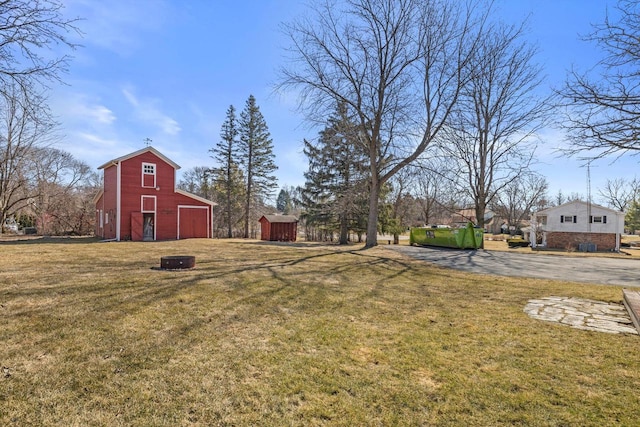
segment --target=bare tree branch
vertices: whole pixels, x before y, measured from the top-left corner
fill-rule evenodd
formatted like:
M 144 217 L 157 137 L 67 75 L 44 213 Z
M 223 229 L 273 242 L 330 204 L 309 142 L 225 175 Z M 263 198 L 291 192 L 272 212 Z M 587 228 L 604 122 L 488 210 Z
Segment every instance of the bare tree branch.
M 81 34 L 76 25 L 78 19 L 70 19 L 63 16 L 63 2 L 56 0 L 5 0 L 0 2 L 0 87 L 4 88 L 16 84 L 25 90 L 35 85 L 44 84 L 53 81 L 60 81 L 61 74 L 66 72 L 70 56 L 65 54 L 55 57 L 48 54 L 54 47 L 63 45 L 73 49 L 78 46 L 68 37 L 70 33 Z
M 599 194 L 608 206 L 621 212 L 627 211 L 633 201 L 639 199 L 640 195 L 640 180 L 634 177 L 634 178 L 628 181 L 624 178 L 612 179 L 607 180 L 604 188 L 599 189 Z
M 37 194 L 33 167 L 31 161 L 36 148 L 46 146 L 54 141 L 55 136 L 53 132 L 57 124 L 52 121 L 43 97 L 33 92 L 26 93 L 18 84 L 14 83 L 0 91 L 0 111 L 2 115 L 0 121 L 0 220 L 4 223 L 5 218 L 11 215 L 28 204 L 29 200 Z
M 522 226 L 522 222 L 531 215 L 532 211 L 542 203 L 547 197 L 548 184 L 545 178 L 535 173 L 528 173 L 517 177 L 512 181 L 499 192 L 497 193 L 491 208 L 497 216 L 505 219 L 510 230 L 517 230 Z
M 534 63 L 535 49 L 522 40 L 524 27 L 496 24 L 487 29 L 469 64 L 470 80 L 462 89 L 459 102 L 450 117 L 449 124 L 441 136 L 440 151 L 449 162 L 450 167 L 458 171 L 457 182 L 460 192 L 465 193 L 474 201 L 478 226 L 483 227 L 486 208 L 502 190 L 521 175 L 528 172 L 537 143 L 536 132 L 549 122 L 550 114 L 550 98 L 538 95 L 542 80 L 541 68 Z
M 291 42 L 289 52 L 291 61 L 283 71 L 279 89 L 295 89 L 299 91 L 301 107 L 310 123 L 322 123 L 336 104 L 344 104 L 357 119 L 360 130 L 359 141 L 368 154 L 370 167 L 370 187 L 367 247 L 376 245 L 378 205 L 381 186 L 399 171 L 420 156 L 443 128 L 468 78 L 468 64 L 479 41 L 488 10 L 476 11 L 476 0 L 462 5 L 443 0 L 349 0 L 339 3 L 328 0 L 319 0 L 312 12 L 312 18 L 302 19 L 283 27 Z
M 594 26 L 594 32 L 585 39 L 594 42 L 602 49 L 604 56 L 588 74 L 574 69 L 570 73 L 560 94 L 563 98 L 562 105 L 566 112 L 564 126 L 567 131 L 568 146 L 562 150 L 565 154 L 579 156 L 585 159 L 596 159 L 613 155 L 640 154 L 640 0 L 619 0 L 616 7 L 620 14 L 619 20 L 615 23 L 607 17 L 602 24 Z

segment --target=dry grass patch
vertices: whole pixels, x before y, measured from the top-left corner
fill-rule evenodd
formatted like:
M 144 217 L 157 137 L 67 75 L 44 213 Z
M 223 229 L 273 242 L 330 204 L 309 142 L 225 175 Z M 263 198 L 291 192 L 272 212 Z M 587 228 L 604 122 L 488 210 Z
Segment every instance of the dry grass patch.
M 581 331 L 532 319 L 522 312 L 527 300 L 554 294 L 620 302 L 621 289 L 558 282 L 470 275 L 432 267 L 381 247 L 366 251 L 351 247 L 235 241 L 194 240 L 144 243 L 99 243 L 78 240 L 72 243 L 0 243 L 0 315 L 2 319 L 0 357 L 0 425 L 398 425 L 633 425 L 640 416 L 635 390 L 640 384 L 640 360 L 637 337 Z M 196 255 L 196 268 L 189 271 L 156 271 L 161 255 Z

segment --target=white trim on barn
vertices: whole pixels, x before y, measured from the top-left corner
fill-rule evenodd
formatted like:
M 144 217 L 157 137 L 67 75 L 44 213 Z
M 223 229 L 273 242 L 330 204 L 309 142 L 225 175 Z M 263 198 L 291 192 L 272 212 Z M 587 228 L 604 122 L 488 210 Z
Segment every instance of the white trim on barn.
M 157 178 L 157 167 L 156 163 L 142 162 L 141 173 L 141 187 L 146 188 L 156 188 Z M 145 176 L 152 176 L 153 180 L 151 185 L 145 185 Z
M 120 157 L 112 160 L 98 167 L 98 169 L 105 169 L 110 166 L 118 164 L 124 161 L 135 157 L 146 152 L 150 152 L 154 154 L 161 159 L 170 165 L 176 170 L 180 169 L 181 167 L 173 161 L 161 153 L 153 147 L 147 147 Z
M 180 209 L 203 209 L 208 210 L 209 206 L 185 205 L 177 205 L 177 239 L 180 240 Z M 212 236 L 211 223 L 212 225 L 212 218 L 207 214 L 207 238 L 211 238 Z M 212 203 L 214 202 L 209 202 Z
M 153 195 L 141 195 L 141 203 L 140 212 L 145 213 L 153 213 L 155 214 L 157 210 L 157 196 Z M 149 199 L 153 200 L 153 208 L 152 210 L 146 209 L 145 208 L 145 199 Z
M 121 167 L 122 163 L 118 162 L 116 165 L 116 214 L 116 241 L 120 241 L 121 223 L 121 214 L 120 216 L 121 208 Z

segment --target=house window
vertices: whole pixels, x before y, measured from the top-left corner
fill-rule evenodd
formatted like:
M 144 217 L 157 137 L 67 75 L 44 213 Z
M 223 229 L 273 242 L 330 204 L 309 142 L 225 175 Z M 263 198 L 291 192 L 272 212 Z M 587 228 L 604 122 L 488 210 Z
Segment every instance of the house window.
M 537 220 L 538 224 L 545 225 L 547 224 L 547 216 L 545 215 L 540 215 L 542 216 L 537 216 Z
M 149 163 L 142 163 L 142 187 L 156 187 L 156 165 Z
M 563 215 L 561 217 L 561 223 L 577 223 L 577 216 Z
M 606 224 L 607 220 L 606 216 L 591 216 L 590 218 L 590 222 L 595 223 L 602 223 Z

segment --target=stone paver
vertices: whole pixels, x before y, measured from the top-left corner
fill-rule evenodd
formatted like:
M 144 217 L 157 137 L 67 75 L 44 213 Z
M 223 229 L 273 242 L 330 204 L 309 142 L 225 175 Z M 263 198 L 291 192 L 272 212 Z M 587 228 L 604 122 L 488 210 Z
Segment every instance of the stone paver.
M 624 305 L 579 298 L 551 296 L 538 299 L 529 300 L 523 311 L 533 318 L 567 325 L 578 329 L 612 333 L 619 333 L 638 334 Z

